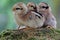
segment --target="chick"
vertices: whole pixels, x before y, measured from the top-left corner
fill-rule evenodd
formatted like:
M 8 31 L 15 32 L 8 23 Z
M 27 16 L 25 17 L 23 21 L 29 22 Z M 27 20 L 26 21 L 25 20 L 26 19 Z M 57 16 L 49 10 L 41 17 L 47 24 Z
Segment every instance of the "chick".
M 34 2 L 29 2 L 27 5 L 28 11 L 30 11 L 32 13 L 36 14 L 37 17 L 37 13 L 39 15 L 41 16 L 39 17 L 38 15 L 38 17 L 43 19 L 40 20 L 41 23 L 42 22 L 41 25 L 44 21 L 45 20 L 43 15 L 40 13 L 39 14 L 39 9 L 38 5 L 33 3 Z M 39 22 L 39 20 L 38 22 L 37 20 L 39 19 L 35 20 L 37 19 L 34 20 L 37 21 L 38 23 L 39 26 L 41 24 Z M 43 21 L 41 21 L 41 20 L 42 20 Z M 40 26 L 40 27 L 41 27 L 42 26 Z
M 43 17 L 35 12 L 31 11 L 30 13 L 28 10 L 28 9 L 25 4 L 20 2 L 21 3 L 18 3 L 13 6 L 13 10 L 15 18 L 16 21 L 19 26 L 22 25 L 26 26 L 27 27 L 33 27 L 31 28 L 41 27 L 43 25 L 44 21 L 44 17 Z
M 19 27 L 18 28 L 19 30 L 20 26 L 25 26 L 24 25 L 23 22 L 25 21 L 20 20 L 24 18 L 22 18 L 27 12 L 27 8 L 25 4 L 21 2 L 18 3 L 16 3 L 13 7 L 12 12 L 13 10 L 13 13 L 16 23 Z
M 39 12 L 43 14 L 42 15 L 46 16 L 45 17 L 45 21 L 43 26 L 50 26 L 54 28 L 56 28 L 56 23 L 57 25 L 56 19 L 52 13 L 51 11 L 51 7 L 46 3 L 44 2 L 40 2 L 42 3 L 39 3 L 38 7 L 39 5 Z

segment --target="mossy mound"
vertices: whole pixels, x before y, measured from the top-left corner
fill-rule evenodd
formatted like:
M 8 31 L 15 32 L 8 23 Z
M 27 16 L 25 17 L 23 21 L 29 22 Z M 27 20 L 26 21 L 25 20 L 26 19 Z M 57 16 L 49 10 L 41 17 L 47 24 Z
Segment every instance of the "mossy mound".
M 56 30 L 52 28 L 53 29 L 47 28 L 37 28 L 39 29 L 35 29 L 23 30 L 25 29 L 17 30 L 6 30 L 0 33 L 0 40 L 60 40 L 60 31 L 58 30 Z

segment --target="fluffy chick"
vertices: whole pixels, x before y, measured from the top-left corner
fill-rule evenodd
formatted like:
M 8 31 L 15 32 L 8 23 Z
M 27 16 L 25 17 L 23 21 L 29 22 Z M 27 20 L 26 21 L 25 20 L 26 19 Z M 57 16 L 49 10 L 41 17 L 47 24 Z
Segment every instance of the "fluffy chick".
M 38 5 L 33 3 L 34 2 L 29 2 L 27 5 L 28 11 L 33 12 L 34 12 L 40 15 L 40 17 L 38 18 L 44 17 L 40 12 L 39 14 L 39 9 Z M 43 18 L 42 18 L 42 19 L 46 20 Z M 38 23 L 39 25 L 39 22 Z M 41 26 L 40 25 L 40 27 L 41 27 Z
M 25 4 L 21 2 L 20 2 L 18 3 L 17 3 L 14 5 L 12 10 L 13 12 L 14 17 L 17 25 L 19 26 L 18 29 L 21 28 L 19 27 L 24 25 L 23 22 L 25 22 L 20 19 L 24 19 L 25 21 L 25 18 L 21 18 L 27 13 L 27 8 Z
M 39 3 L 38 7 L 39 5 L 39 12 L 43 14 L 45 17 L 45 21 L 43 26 L 50 26 L 54 28 L 56 28 L 56 23 L 57 25 L 56 19 L 52 13 L 51 11 L 51 7 L 46 3 L 44 2 L 40 2 L 42 3 Z

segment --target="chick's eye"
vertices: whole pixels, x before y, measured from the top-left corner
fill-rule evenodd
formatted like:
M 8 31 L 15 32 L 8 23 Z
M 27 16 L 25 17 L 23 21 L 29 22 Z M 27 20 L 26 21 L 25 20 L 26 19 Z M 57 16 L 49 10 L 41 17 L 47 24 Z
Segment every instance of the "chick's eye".
M 23 8 L 16 8 L 16 10 L 23 10 Z
M 16 8 L 16 10 L 20 10 L 20 8 Z
M 33 6 L 31 5 L 31 7 L 35 7 Z
M 42 8 L 48 9 L 49 7 L 48 6 L 44 7 L 46 6 L 42 6 Z
M 42 6 L 42 8 L 47 8 L 44 6 Z

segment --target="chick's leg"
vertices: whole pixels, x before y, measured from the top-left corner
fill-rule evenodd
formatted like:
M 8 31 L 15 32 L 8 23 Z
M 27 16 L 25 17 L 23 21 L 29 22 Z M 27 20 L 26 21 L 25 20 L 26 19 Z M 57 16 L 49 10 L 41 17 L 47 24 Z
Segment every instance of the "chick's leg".
M 18 30 L 20 30 L 20 26 L 18 26 Z

